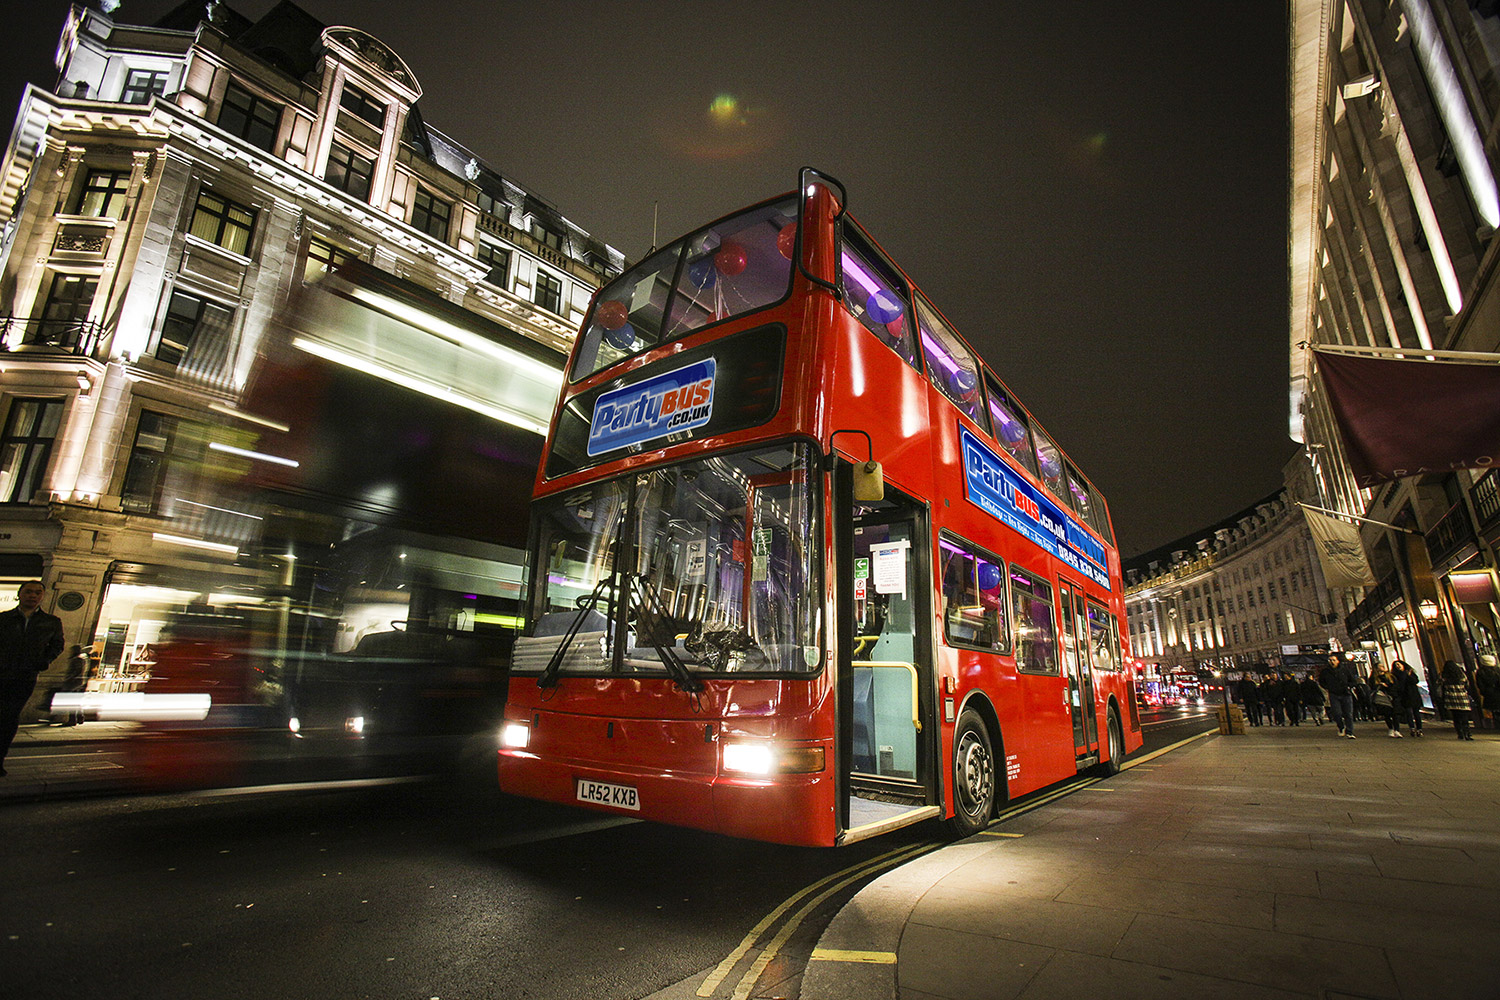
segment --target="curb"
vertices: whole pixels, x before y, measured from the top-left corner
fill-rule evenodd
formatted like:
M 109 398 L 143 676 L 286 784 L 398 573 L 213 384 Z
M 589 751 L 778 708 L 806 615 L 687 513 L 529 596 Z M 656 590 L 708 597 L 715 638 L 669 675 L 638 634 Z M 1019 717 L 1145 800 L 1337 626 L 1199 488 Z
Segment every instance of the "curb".
M 886 873 L 862 888 L 835 916 L 823 932 L 813 950 L 802 978 L 800 1000 L 846 1000 L 851 997 L 872 998 L 886 997 L 897 1000 L 897 952 L 910 915 L 925 894 L 948 875 L 980 855 L 995 849 L 996 843 L 976 842 L 984 833 L 937 850 Z M 1221 735 L 1215 730 L 1208 730 L 1122 764 L 1122 771 L 1211 736 Z M 1024 806 L 1015 815 L 1031 811 Z

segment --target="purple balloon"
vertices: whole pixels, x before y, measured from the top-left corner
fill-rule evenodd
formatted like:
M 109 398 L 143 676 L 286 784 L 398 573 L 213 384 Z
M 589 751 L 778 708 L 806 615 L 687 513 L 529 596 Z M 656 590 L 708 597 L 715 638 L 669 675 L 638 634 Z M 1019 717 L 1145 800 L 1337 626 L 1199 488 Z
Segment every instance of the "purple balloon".
M 879 289 L 869 296 L 865 307 L 868 314 L 878 323 L 886 324 L 891 322 L 902 315 L 903 310 L 901 300 L 893 293 L 884 289 Z

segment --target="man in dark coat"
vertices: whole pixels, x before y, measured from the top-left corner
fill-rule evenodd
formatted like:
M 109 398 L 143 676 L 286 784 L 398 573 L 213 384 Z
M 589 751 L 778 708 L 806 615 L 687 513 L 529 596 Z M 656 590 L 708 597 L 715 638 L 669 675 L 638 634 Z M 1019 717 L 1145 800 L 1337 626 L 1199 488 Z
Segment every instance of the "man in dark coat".
M 1300 725 L 1301 715 L 1300 686 L 1294 675 L 1287 672 L 1281 683 L 1281 691 L 1287 720 L 1289 725 L 1296 726 Z
M 18 730 L 20 715 L 35 689 L 38 675 L 61 653 L 64 644 L 62 621 L 55 616 L 40 610 L 46 587 L 39 581 L 27 581 L 18 589 L 18 607 L 0 614 L 0 776 L 6 775 L 3 762 Z
M 1253 727 L 1261 726 L 1261 700 L 1258 685 L 1247 671 L 1237 683 L 1235 690 L 1236 696 L 1242 705 L 1249 724 Z
M 1352 726 L 1354 710 L 1354 694 L 1357 683 L 1357 675 L 1351 663 L 1336 654 L 1331 663 L 1320 672 L 1319 681 L 1328 694 L 1330 715 L 1338 727 L 1340 736 L 1354 738 Z
M 1423 734 L 1422 715 L 1423 701 L 1419 685 L 1419 675 L 1410 665 L 1398 659 L 1393 665 L 1393 675 L 1401 695 L 1397 713 L 1398 724 L 1402 719 L 1408 722 L 1412 735 L 1420 738 Z
M 1284 725 L 1281 680 L 1273 670 L 1266 677 L 1261 683 L 1260 688 L 1261 699 L 1266 708 L 1268 720 L 1271 724 L 1278 726 Z

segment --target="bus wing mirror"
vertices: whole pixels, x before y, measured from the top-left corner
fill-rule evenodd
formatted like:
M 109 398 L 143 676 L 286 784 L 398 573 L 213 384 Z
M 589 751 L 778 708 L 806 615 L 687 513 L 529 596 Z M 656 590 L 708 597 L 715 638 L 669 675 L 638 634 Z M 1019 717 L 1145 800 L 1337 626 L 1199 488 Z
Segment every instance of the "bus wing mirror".
M 883 469 L 881 463 L 872 460 L 855 464 L 853 490 L 854 499 L 859 502 L 878 502 L 884 499 Z

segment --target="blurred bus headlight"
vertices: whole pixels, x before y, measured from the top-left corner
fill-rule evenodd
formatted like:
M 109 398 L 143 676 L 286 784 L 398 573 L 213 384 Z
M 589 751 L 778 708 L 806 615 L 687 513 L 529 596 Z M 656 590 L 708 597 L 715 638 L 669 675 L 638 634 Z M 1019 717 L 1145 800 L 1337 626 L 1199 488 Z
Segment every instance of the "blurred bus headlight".
M 823 771 L 825 763 L 825 753 L 822 747 L 779 747 L 772 744 L 742 743 L 726 743 L 723 747 L 723 770 L 761 776 L 774 774 L 815 773 Z
M 504 748 L 513 749 L 525 749 L 529 744 L 530 727 L 524 723 L 511 722 L 504 726 L 501 733 L 501 744 Z

